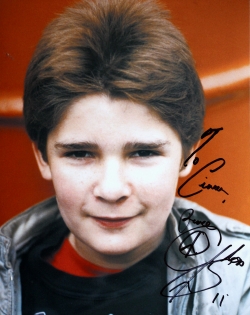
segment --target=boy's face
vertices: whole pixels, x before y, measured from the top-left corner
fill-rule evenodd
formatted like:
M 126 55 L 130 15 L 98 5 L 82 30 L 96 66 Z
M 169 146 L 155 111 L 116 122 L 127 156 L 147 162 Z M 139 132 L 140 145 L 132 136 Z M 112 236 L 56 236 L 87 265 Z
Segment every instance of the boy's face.
M 156 248 L 163 238 L 165 228 L 165 224 L 173 203 L 182 159 L 182 147 L 178 135 L 152 111 L 148 107 L 123 100 L 112 100 L 105 96 L 95 95 L 81 99 L 69 107 L 58 126 L 49 134 L 47 146 L 48 163 L 42 160 L 41 155 L 36 151 L 37 160 L 43 177 L 53 181 L 59 208 L 63 218 L 71 233 L 70 239 L 79 253 L 91 262 L 110 268 L 124 268 L 131 265 L 140 260 Z M 186 175 L 189 169 L 185 169 L 181 175 Z

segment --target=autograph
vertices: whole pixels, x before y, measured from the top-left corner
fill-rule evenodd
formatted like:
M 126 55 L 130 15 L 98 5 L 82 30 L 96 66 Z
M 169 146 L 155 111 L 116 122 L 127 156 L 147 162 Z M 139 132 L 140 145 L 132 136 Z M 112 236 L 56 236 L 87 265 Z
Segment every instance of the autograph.
M 196 195 L 204 191 L 204 189 L 208 190 L 212 190 L 225 193 L 227 195 L 229 195 L 227 191 L 222 187 L 218 185 L 213 185 L 204 181 L 203 183 L 199 184 L 200 189 L 194 192 L 187 194 L 183 194 L 182 190 L 189 182 L 204 170 L 210 167 L 212 167 L 208 170 L 212 173 L 217 171 L 223 167 L 225 165 L 226 161 L 222 158 L 217 158 L 204 166 L 197 171 L 184 182 L 178 189 L 178 193 L 180 197 L 187 198 Z M 199 151 L 218 134 L 223 128 L 221 127 L 219 128 L 210 128 L 202 134 L 201 139 L 207 138 L 190 156 L 186 159 L 183 165 L 187 167 L 187 162 Z M 199 162 L 199 158 L 196 156 L 192 164 L 197 165 Z M 225 200 L 223 200 L 224 204 Z
M 161 290 L 161 295 L 165 297 L 170 297 L 170 304 L 175 298 L 208 290 L 213 288 L 219 286 L 222 281 L 221 276 L 211 268 L 216 264 L 226 262 L 230 265 L 233 264 L 236 266 L 240 267 L 244 266 L 244 261 L 236 255 L 245 245 L 243 243 L 238 249 L 233 249 L 231 244 L 224 248 L 208 261 L 187 269 L 177 269 L 168 262 L 169 252 L 173 246 L 177 246 L 180 252 L 185 258 L 200 255 L 205 252 L 210 248 L 210 242 L 208 234 L 205 232 L 209 231 L 214 234 L 213 237 L 217 235 L 218 239 L 217 246 L 221 246 L 222 236 L 220 230 L 209 221 L 201 221 L 194 218 L 194 209 L 186 209 L 180 217 L 178 229 L 180 233 L 169 245 L 165 253 L 165 263 L 168 268 L 178 273 L 177 277 L 168 282 Z M 203 276 L 201 275 L 208 272 L 209 277 L 212 278 L 212 282 L 208 286 L 204 285 L 204 287 L 199 289 L 195 289 L 194 286 L 198 276 Z M 188 227 L 191 222 L 193 227 L 189 230 Z M 212 302 L 214 302 L 218 296 L 218 293 Z M 224 296 L 222 297 L 220 305 L 221 306 Z

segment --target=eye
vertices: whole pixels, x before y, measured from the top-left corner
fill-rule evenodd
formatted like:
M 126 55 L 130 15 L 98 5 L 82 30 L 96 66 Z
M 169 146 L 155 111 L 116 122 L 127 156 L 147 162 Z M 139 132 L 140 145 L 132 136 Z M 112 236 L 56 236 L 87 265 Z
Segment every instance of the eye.
M 65 157 L 76 159 L 91 158 L 95 157 L 94 156 L 94 154 L 88 151 L 69 151 L 71 152 L 67 152 L 63 155 L 65 155 Z
M 131 157 L 142 157 L 144 158 L 156 156 L 160 155 L 160 153 L 156 151 L 152 150 L 139 150 L 131 153 Z

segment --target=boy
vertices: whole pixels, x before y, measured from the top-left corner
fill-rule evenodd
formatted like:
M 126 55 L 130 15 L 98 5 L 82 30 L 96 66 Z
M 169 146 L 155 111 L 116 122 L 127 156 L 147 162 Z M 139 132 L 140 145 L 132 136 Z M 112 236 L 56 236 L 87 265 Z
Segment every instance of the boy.
M 183 168 L 183 163 L 201 136 L 204 113 L 204 99 L 201 85 L 187 45 L 181 34 L 167 18 L 166 13 L 151 1 L 90 0 L 81 2 L 67 11 L 49 25 L 40 41 L 27 71 L 24 95 L 24 114 L 27 131 L 32 141 L 37 162 L 43 178 L 53 181 L 56 197 L 35 206 L 2 227 L 1 288 L 0 308 L 4 314 L 115 314 L 249 314 L 249 228 L 237 222 L 214 215 L 196 204 L 174 198 L 178 177 L 189 175 L 192 163 Z

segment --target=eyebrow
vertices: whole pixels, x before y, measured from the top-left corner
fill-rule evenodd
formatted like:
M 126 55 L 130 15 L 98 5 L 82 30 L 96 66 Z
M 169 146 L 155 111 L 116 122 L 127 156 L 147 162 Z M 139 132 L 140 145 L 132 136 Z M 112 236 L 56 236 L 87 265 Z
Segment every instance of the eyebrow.
M 91 142 L 86 141 L 86 142 L 67 143 L 63 143 L 59 142 L 55 143 L 55 146 L 53 146 L 57 149 L 74 150 L 97 150 L 98 148 L 98 147 L 97 143 Z
M 127 151 L 134 150 L 154 150 L 159 149 L 166 145 L 170 145 L 171 143 L 168 141 L 163 142 L 161 141 L 156 141 L 152 142 L 129 142 L 124 145 L 124 149 Z
M 135 141 L 133 142 L 127 142 L 123 147 L 124 151 L 138 150 L 154 150 L 159 149 L 166 145 L 171 145 L 170 141 L 166 141 L 162 142 L 163 141 L 143 142 L 139 142 Z M 86 141 L 86 142 L 66 143 L 57 142 L 54 147 L 57 149 L 72 150 L 98 150 L 99 148 L 98 144 L 94 142 L 90 142 Z

